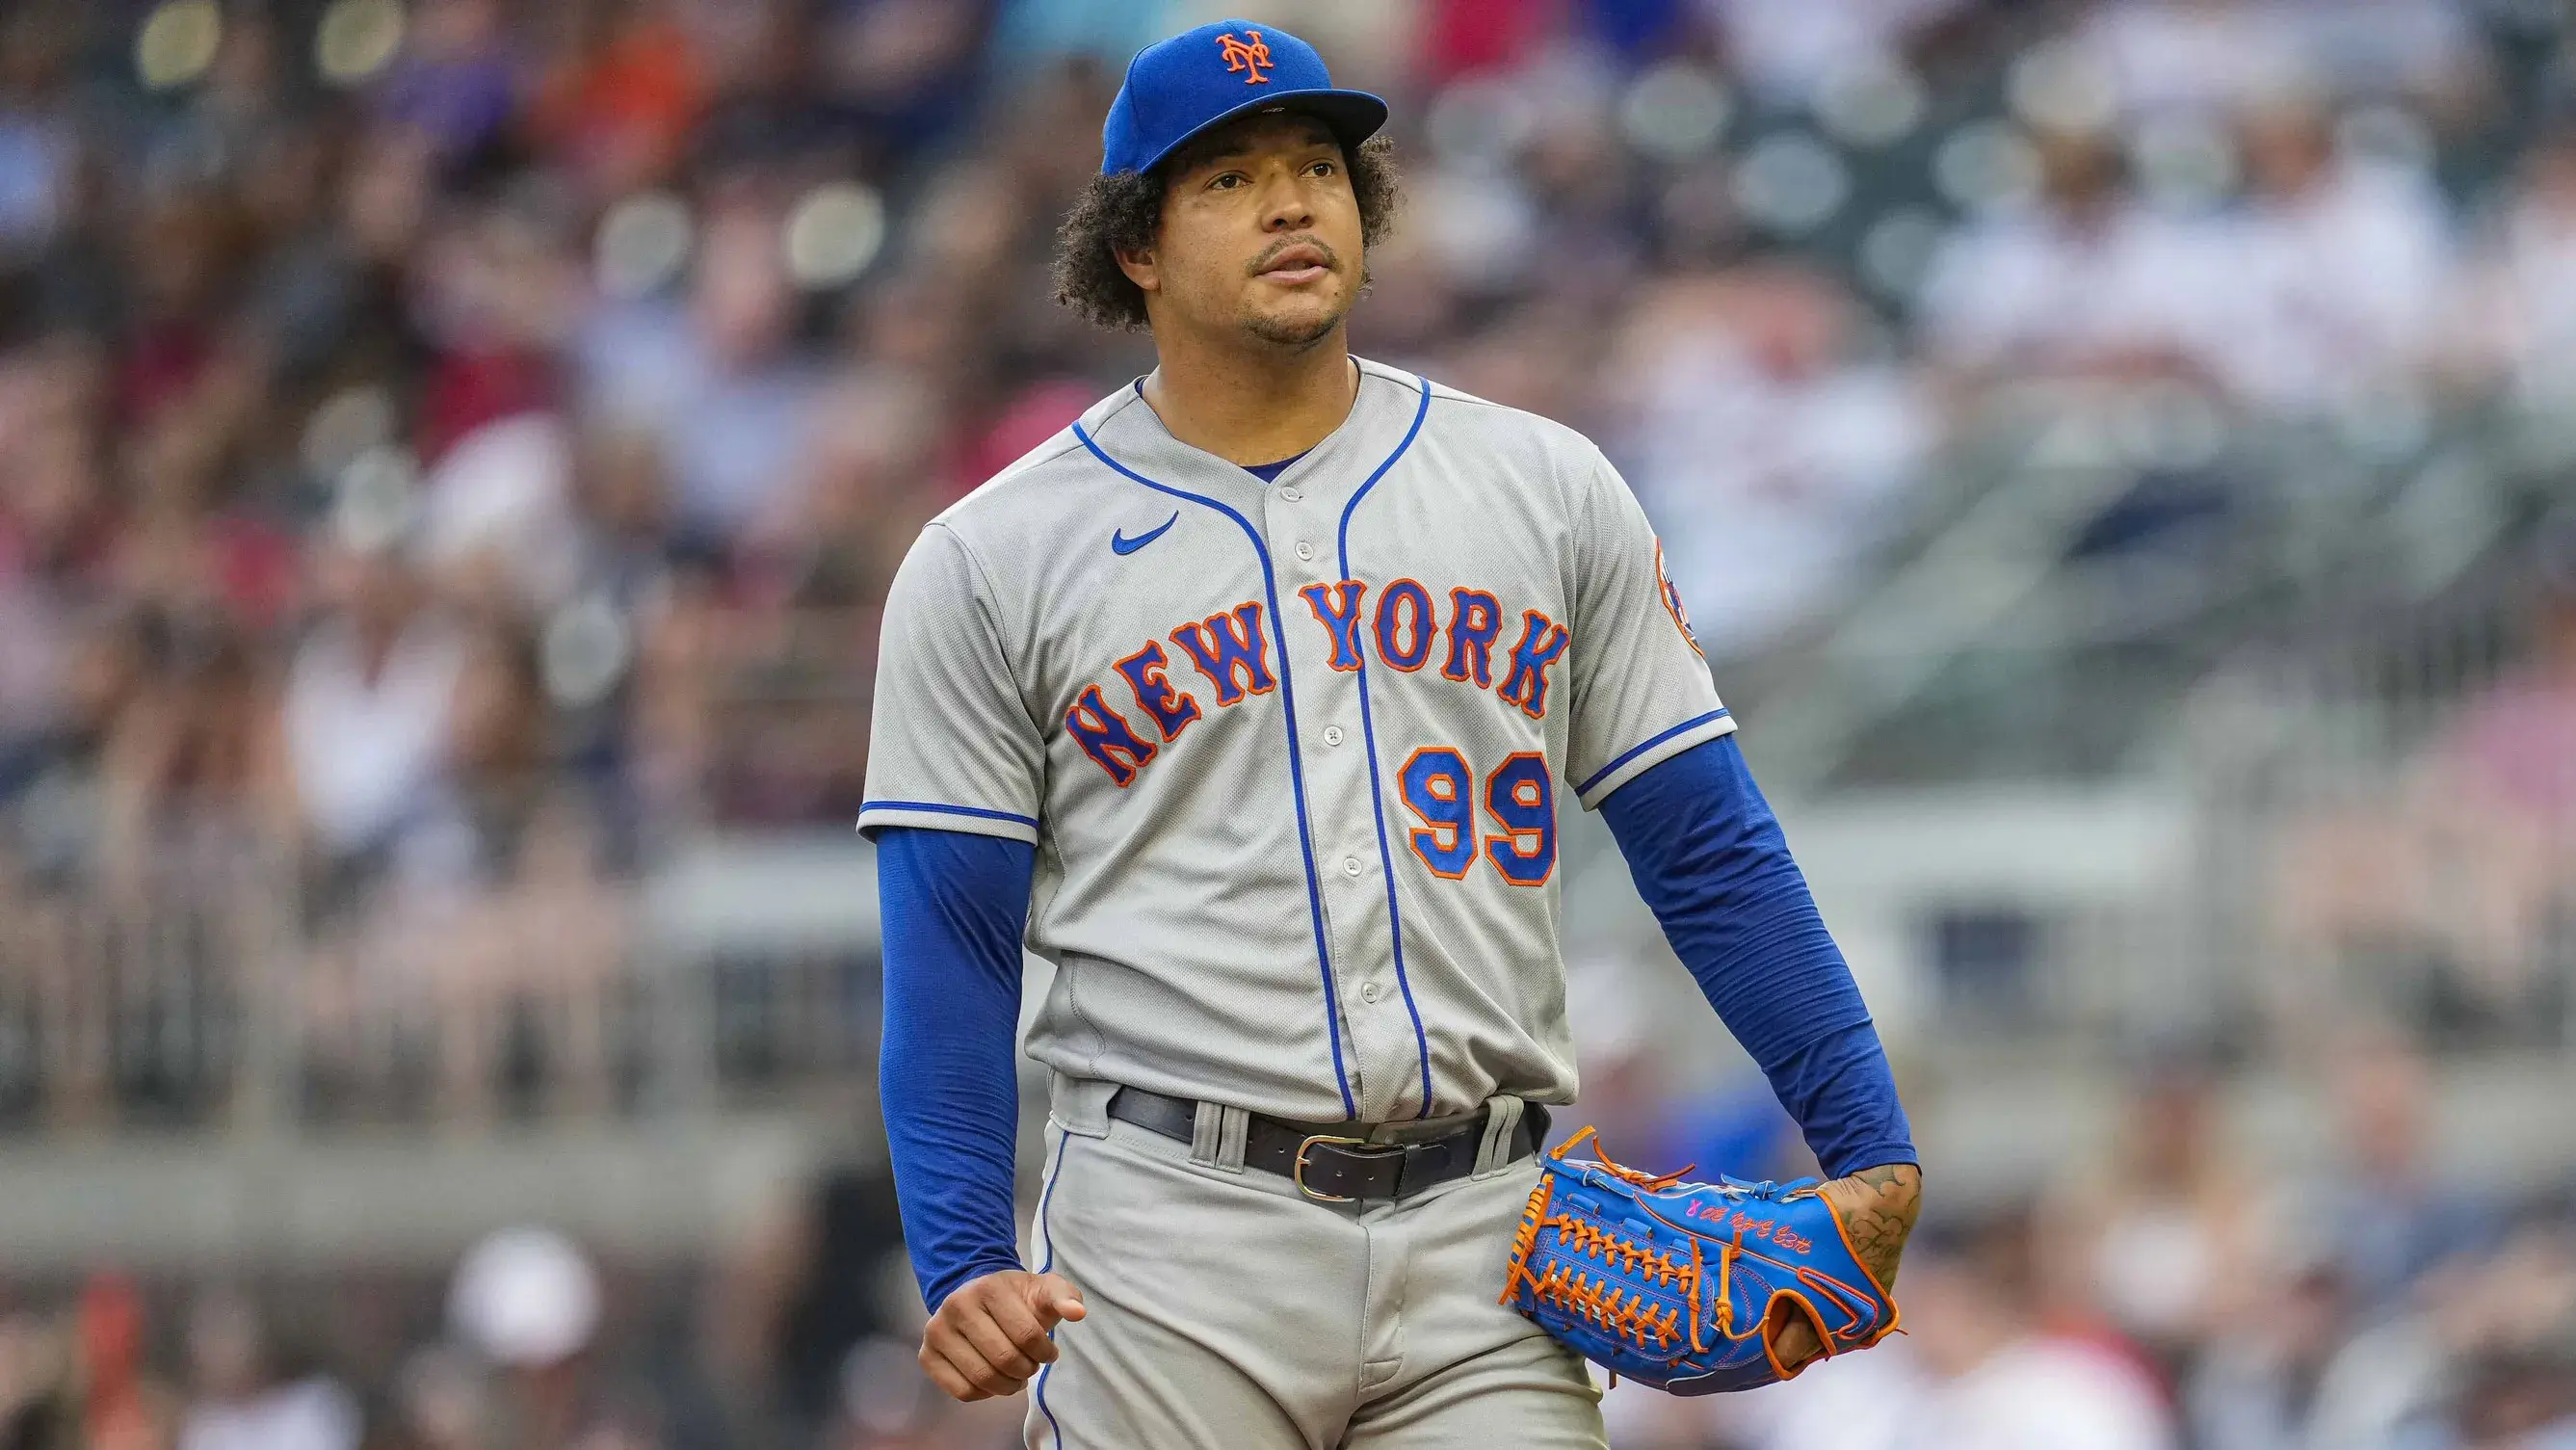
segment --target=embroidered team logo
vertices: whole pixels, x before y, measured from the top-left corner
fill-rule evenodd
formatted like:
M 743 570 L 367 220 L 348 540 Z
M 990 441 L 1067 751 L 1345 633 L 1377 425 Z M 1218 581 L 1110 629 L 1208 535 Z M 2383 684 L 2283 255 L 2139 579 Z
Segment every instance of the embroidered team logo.
M 1663 547 L 1658 539 L 1656 546 L 1655 557 L 1659 589 L 1665 607 L 1685 639 L 1697 653 L 1705 654 L 1690 625 L 1687 611 L 1677 589 L 1668 578 Z
M 1229 32 L 1217 37 L 1221 55 L 1229 73 L 1246 72 L 1246 85 L 1269 83 L 1269 78 L 1261 72 L 1274 67 L 1270 52 L 1260 32 L 1256 30 L 1244 32 L 1249 36 L 1248 42 Z

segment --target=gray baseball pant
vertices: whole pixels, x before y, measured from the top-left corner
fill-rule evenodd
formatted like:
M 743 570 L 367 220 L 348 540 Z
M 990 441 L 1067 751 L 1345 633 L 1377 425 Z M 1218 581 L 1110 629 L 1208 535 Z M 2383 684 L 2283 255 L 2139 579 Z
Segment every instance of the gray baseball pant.
M 1540 1171 L 1534 1158 L 1504 1161 L 1521 1102 L 1498 1097 L 1475 1173 L 1396 1203 L 1327 1204 L 1307 1199 L 1284 1177 L 1243 1166 L 1244 1113 L 1203 1103 L 1188 1145 L 1105 1116 L 1112 1084 L 1059 1077 L 1054 1084 L 1046 1175 L 1030 1261 L 1067 1277 L 1082 1291 L 1088 1315 L 1056 1330 L 1060 1358 L 1034 1382 L 1025 1436 L 1030 1450 L 1447 1450 L 1607 1450 L 1598 1394 L 1581 1359 L 1497 1301 L 1517 1220 Z

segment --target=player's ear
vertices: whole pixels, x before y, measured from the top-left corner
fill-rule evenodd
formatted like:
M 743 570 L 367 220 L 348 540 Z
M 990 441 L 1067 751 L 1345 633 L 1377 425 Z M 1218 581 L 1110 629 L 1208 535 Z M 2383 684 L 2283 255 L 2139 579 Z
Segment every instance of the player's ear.
M 1141 290 L 1150 294 L 1159 291 L 1159 272 L 1154 250 L 1149 247 L 1133 249 L 1113 248 L 1113 257 L 1123 274 Z

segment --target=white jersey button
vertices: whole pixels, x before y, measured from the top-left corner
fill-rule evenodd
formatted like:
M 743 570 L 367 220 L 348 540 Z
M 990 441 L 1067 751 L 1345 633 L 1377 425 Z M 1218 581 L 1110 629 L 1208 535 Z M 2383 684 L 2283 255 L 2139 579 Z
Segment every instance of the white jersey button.
M 1380 989 L 1376 983 L 1371 982 L 1363 985 L 1360 994 L 1364 1002 L 1374 1003 L 1379 999 Z
M 1285 501 L 1294 502 L 1302 500 L 1302 491 L 1292 486 L 1282 488 L 1280 497 Z
M 1360 875 L 1362 870 L 1362 864 L 1359 858 L 1355 856 L 1344 857 L 1342 864 L 1343 873 L 1348 877 L 1356 877 Z
M 1302 561 L 1312 561 L 1315 552 L 1312 543 L 1300 540 L 1295 546 L 1295 554 Z
M 1345 732 L 1337 725 L 1327 725 L 1321 734 L 1325 744 L 1329 746 L 1337 746 L 1343 742 Z

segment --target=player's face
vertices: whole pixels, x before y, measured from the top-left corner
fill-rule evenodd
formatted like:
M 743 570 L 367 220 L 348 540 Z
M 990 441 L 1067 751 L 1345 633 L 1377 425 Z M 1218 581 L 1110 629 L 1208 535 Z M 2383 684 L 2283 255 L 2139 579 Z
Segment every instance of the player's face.
M 1158 244 L 1141 269 L 1131 264 L 1130 272 L 1148 292 L 1156 322 L 1242 332 L 1267 342 L 1301 347 L 1329 336 L 1347 315 L 1363 283 L 1362 223 L 1342 150 L 1326 127 L 1309 117 L 1259 116 L 1223 132 L 1211 149 L 1185 158 L 1167 182 Z

